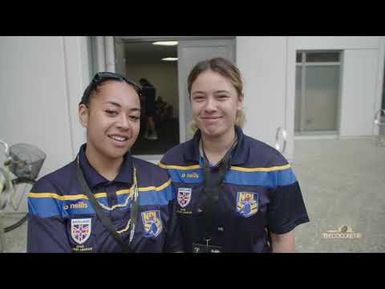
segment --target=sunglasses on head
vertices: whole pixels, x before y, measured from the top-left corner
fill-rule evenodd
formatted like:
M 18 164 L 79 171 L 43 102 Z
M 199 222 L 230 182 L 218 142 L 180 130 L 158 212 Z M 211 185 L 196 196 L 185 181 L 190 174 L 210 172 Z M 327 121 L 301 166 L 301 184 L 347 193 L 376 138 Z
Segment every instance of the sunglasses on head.
M 86 104 L 88 100 L 89 96 L 93 90 L 94 90 L 102 83 L 109 80 L 123 81 L 130 85 L 134 87 L 134 88 L 140 97 L 142 95 L 141 88 L 140 86 L 133 81 L 129 80 L 123 76 L 119 74 L 111 72 L 99 72 L 94 75 L 94 76 L 84 94 L 82 99 L 80 103 Z
M 140 86 L 133 81 L 129 80 L 123 76 L 119 74 L 111 72 L 99 72 L 97 73 L 96 73 L 92 80 L 92 82 L 95 86 L 104 81 L 111 80 L 113 80 L 124 81 L 130 85 L 134 86 L 135 90 L 136 89 L 139 93 L 141 89 Z

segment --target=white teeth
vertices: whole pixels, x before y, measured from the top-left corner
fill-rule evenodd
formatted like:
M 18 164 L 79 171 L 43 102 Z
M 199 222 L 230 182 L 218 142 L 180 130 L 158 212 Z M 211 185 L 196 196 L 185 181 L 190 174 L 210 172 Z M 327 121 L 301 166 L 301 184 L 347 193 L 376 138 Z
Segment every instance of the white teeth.
M 118 136 L 111 136 L 111 138 L 117 141 L 121 141 L 122 142 L 127 140 L 127 138 Z

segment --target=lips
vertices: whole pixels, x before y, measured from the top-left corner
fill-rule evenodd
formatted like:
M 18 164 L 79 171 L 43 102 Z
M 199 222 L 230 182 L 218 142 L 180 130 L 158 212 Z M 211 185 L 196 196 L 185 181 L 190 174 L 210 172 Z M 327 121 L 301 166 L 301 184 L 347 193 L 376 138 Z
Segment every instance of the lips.
M 214 117 L 210 116 L 211 117 L 201 117 L 201 119 L 206 120 L 216 120 L 221 118 L 223 117 L 219 116 Z
M 201 121 L 209 125 L 210 124 L 215 124 L 223 118 L 221 117 L 203 117 L 202 116 Z
M 109 135 L 107 136 L 115 141 L 115 142 L 123 144 L 129 139 L 127 136 L 119 135 L 113 134 L 115 135 Z

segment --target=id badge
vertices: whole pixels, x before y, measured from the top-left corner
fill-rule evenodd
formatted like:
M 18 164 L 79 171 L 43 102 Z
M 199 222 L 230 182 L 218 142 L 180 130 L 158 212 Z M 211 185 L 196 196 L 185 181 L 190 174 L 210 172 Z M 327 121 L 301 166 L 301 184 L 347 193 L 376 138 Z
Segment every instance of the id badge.
M 200 243 L 193 243 L 192 245 L 193 249 L 193 253 L 221 253 L 222 251 L 222 247 L 220 246 L 209 245 Z

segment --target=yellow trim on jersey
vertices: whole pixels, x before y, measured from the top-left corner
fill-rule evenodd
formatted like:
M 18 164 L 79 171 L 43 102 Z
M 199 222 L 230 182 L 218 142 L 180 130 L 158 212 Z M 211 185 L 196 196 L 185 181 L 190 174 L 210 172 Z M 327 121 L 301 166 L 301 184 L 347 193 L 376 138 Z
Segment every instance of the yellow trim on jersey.
M 100 192 L 95 194 L 94 193 L 95 198 L 98 198 L 107 197 L 107 193 L 105 192 Z M 88 200 L 88 197 L 87 198 Z
M 290 164 L 285 164 L 287 165 L 268 167 L 264 168 L 264 167 L 251 168 L 247 168 L 235 166 L 231 166 L 231 168 L 229 169 L 233 170 L 245 172 L 267 172 L 276 171 L 285 170 L 291 167 Z
M 182 166 L 174 165 L 167 165 L 160 163 L 159 162 L 159 167 L 166 169 L 172 169 L 183 170 L 187 170 L 198 169 L 202 167 L 199 165 Z
M 156 187 L 155 186 L 143 187 L 138 187 L 138 191 L 141 192 L 153 190 L 157 191 L 161 191 L 162 190 L 171 184 L 171 179 L 169 179 L 169 180 L 165 182 L 165 183 L 160 186 Z
M 51 198 L 56 199 L 61 201 L 72 200 L 84 199 L 88 199 L 86 195 L 82 194 L 72 195 L 64 195 L 62 196 L 55 193 L 51 193 L 47 192 L 43 193 L 39 193 L 29 192 L 28 195 L 28 197 L 33 198 Z
M 47 192 L 37 193 L 33 192 L 29 192 L 27 197 L 34 198 L 51 198 L 56 199 L 62 201 L 76 200 L 83 199 L 88 199 L 87 195 L 82 194 L 72 195 L 60 195 L 56 193 Z M 145 187 L 140 187 L 139 186 L 138 191 L 142 192 L 151 190 L 160 191 L 162 190 L 171 184 L 171 179 L 170 179 L 163 184 L 157 187 L 153 186 Z M 133 188 L 128 189 L 118 190 L 115 195 L 131 194 L 133 190 Z M 98 198 L 107 197 L 107 194 L 105 192 L 95 193 L 95 198 Z
M 233 170 L 245 172 L 267 172 L 283 170 L 287 169 L 291 167 L 290 164 L 285 164 L 287 165 L 268 167 L 264 167 L 248 168 L 236 166 L 231 166 L 230 170 Z M 165 165 L 161 163 L 158 164 L 162 168 L 169 169 L 186 170 L 199 169 L 202 167 L 199 165 L 182 166 L 172 165 Z
M 62 195 L 62 196 L 55 193 L 48 193 L 50 192 L 43 193 L 39 193 L 29 192 L 28 195 L 28 197 L 33 198 L 51 198 L 56 199 L 62 201 L 76 200 L 83 199 L 88 199 L 88 197 L 87 196 L 83 194 L 71 195 Z M 104 192 L 99 193 L 95 194 L 95 198 L 107 197 L 106 196 L 108 195 Z
M 116 195 L 131 194 L 133 190 L 133 188 L 129 188 L 131 189 L 125 189 L 116 191 Z

